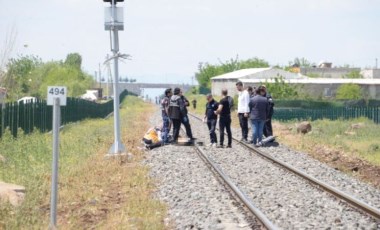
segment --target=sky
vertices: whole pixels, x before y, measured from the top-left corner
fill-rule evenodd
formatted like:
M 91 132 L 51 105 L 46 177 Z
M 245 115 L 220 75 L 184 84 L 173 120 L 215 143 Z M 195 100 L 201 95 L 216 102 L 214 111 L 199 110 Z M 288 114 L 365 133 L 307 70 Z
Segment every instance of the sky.
M 218 63 L 238 56 L 240 60 L 255 57 L 264 59 L 272 65 L 285 65 L 296 57 L 304 57 L 313 62 L 317 63 L 323 60 L 332 62 L 336 66 L 348 64 L 357 67 L 375 67 L 375 59 L 380 57 L 380 0 L 372 0 L 228 0 L 127 0 L 116 5 L 124 7 L 124 31 L 119 32 L 120 52 L 132 55 L 132 59 L 120 64 L 120 76 L 134 78 L 139 82 L 158 82 L 191 83 L 199 62 Z M 24 0 L 14 1 L 0 0 L 0 47 L 12 28 L 17 31 L 17 38 L 13 56 L 32 54 L 41 57 L 44 61 L 55 60 L 64 60 L 68 53 L 77 52 L 82 55 L 82 66 L 85 71 L 93 75 L 110 51 L 109 32 L 104 30 L 104 8 L 110 5 L 100 0 Z M 101 70 L 105 72 L 105 66 L 101 65 Z

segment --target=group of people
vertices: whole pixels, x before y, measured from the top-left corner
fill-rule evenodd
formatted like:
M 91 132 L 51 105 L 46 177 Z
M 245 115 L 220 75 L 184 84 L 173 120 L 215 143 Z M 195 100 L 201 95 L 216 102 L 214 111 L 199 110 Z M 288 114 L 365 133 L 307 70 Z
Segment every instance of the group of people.
M 252 132 L 252 139 L 251 143 L 258 147 L 263 145 L 262 141 L 263 135 L 266 137 L 272 137 L 273 133 L 271 120 L 274 112 L 274 103 L 272 97 L 267 93 L 266 86 L 262 85 L 257 88 L 248 87 L 246 91 L 244 88 L 243 83 L 239 81 L 236 83 L 236 87 L 239 93 L 238 106 L 237 113 L 238 111 L 239 122 L 242 132 L 242 137 L 241 141 L 248 142 L 248 118 L 251 122 Z
M 257 147 L 262 146 L 263 135 L 266 137 L 272 137 L 273 135 L 271 120 L 273 113 L 273 109 L 274 105 L 272 97 L 267 93 L 265 84 L 257 88 L 249 87 L 244 90 L 243 83 L 239 81 L 236 84 L 237 91 L 239 92 L 237 112 L 242 133 L 242 137 L 241 141 L 254 144 Z M 219 103 L 214 100 L 211 94 L 207 94 L 207 101 L 204 119 L 208 126 L 210 135 L 210 145 L 219 148 L 224 148 L 224 130 L 226 130 L 228 139 L 227 148 L 231 148 L 232 139 L 231 126 L 231 111 L 234 105 L 233 100 L 228 94 L 228 90 L 224 89 L 222 91 L 222 98 Z M 251 120 L 252 134 L 252 140 L 248 142 L 248 134 L 249 130 L 248 125 L 248 120 Z M 215 130 L 218 118 L 219 114 L 219 136 L 220 140 L 218 145 L 217 137 Z
M 181 123 L 185 126 L 187 138 L 193 139 L 192 131 L 189 120 L 187 108 L 190 104 L 180 88 L 175 88 L 173 93 L 171 88 L 165 90 L 165 95 L 162 99 L 160 104 L 163 122 L 162 131 L 162 140 L 163 144 L 167 144 L 173 142 L 177 142 L 178 140 Z M 172 139 L 168 138 L 170 137 L 169 133 L 172 125 L 173 127 L 173 132 Z
M 253 144 L 257 147 L 262 146 L 263 135 L 267 137 L 273 136 L 271 120 L 273 113 L 273 108 L 274 104 L 271 96 L 267 93 L 265 85 L 256 88 L 249 87 L 245 90 L 241 81 L 236 83 L 236 88 L 239 94 L 237 108 L 237 113 L 242 133 L 242 141 Z M 163 145 L 171 143 L 177 143 L 181 124 L 185 126 L 187 136 L 190 140 L 194 140 L 189 119 L 187 108 L 190 104 L 180 88 L 175 88 L 174 91 L 170 88 L 165 90 L 165 94 L 160 103 L 163 124 L 159 138 L 160 142 L 157 146 Z M 222 98 L 218 103 L 211 94 L 206 95 L 207 103 L 205 113 L 203 120 L 207 124 L 209 131 L 211 146 L 219 148 L 232 148 L 231 113 L 234 107 L 234 101 L 232 97 L 228 95 L 228 90 L 224 88 L 221 92 Z M 248 142 L 248 120 L 250 120 L 252 129 L 252 140 Z M 156 129 L 153 129 L 145 135 L 147 139 L 153 139 L 150 138 Z M 218 138 L 215 132 L 217 125 L 219 119 L 219 145 Z M 227 145 L 224 147 L 224 142 L 225 130 L 227 133 Z M 193 108 L 196 108 L 196 100 L 192 100 Z M 171 128 L 173 131 L 173 136 L 170 135 Z

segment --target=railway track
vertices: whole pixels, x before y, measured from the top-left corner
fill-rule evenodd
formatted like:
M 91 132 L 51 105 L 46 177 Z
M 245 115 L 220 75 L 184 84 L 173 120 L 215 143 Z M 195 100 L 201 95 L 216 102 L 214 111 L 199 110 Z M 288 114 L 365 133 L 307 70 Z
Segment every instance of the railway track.
M 275 230 L 279 228 L 274 224 L 257 208 L 243 191 L 239 189 L 237 185 L 233 183 L 231 179 L 225 174 L 221 168 L 217 166 L 205 152 L 205 151 L 201 149 L 198 145 L 194 145 L 194 149 L 195 148 L 199 156 L 205 163 L 214 174 L 221 180 L 223 184 L 227 186 L 239 200 L 241 204 L 249 210 L 266 229 L 271 230 Z M 182 132 L 184 133 L 185 131 L 182 126 Z
M 341 191 L 338 189 L 322 181 L 315 178 L 296 168 L 269 155 L 250 145 L 233 138 L 234 141 L 238 143 L 245 148 L 268 161 L 296 175 L 309 183 L 313 184 L 314 186 L 327 192 L 342 201 L 359 210 L 363 213 L 369 215 L 378 221 L 380 220 L 380 210 L 367 204 L 367 203 L 351 195 Z M 214 171 L 218 173 L 221 178 L 226 177 L 230 183 L 232 188 L 237 187 L 237 186 L 233 184 L 226 174 L 221 170 L 221 168 L 210 159 L 202 148 L 196 146 L 198 152 L 201 157 L 206 163 L 212 167 Z M 255 214 L 260 220 L 268 229 L 273 229 L 277 227 L 267 219 L 268 218 L 252 204 L 248 204 L 245 206 L 252 206 L 251 212 Z M 249 200 L 246 194 L 239 189 L 235 193 L 240 193 L 243 199 L 241 199 L 243 203 L 246 202 L 242 200 Z M 199 121 L 202 119 L 192 114 L 188 114 L 193 118 Z M 263 217 L 262 221 L 259 216 Z M 268 223 L 268 226 L 263 223 Z

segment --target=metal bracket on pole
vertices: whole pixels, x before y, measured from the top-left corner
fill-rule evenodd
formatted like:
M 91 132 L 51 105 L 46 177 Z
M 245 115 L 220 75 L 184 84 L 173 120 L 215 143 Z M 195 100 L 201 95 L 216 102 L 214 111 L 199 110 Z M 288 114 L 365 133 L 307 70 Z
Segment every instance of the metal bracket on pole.
M 53 149 L 52 172 L 52 176 L 51 193 L 50 216 L 50 222 L 49 229 L 56 229 L 57 227 L 57 206 L 58 184 L 58 170 L 59 148 L 59 138 L 60 116 L 60 98 L 56 96 L 53 100 Z

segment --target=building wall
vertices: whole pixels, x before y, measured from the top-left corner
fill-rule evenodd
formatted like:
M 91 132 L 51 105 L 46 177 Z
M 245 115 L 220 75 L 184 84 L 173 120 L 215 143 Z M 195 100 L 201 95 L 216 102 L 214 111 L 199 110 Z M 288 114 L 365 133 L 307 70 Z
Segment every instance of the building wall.
M 232 80 L 228 79 L 224 80 L 212 80 L 211 89 L 211 91 L 212 95 L 216 96 L 217 95 L 221 95 L 221 90 L 223 89 L 227 89 L 230 96 L 233 96 L 238 94 L 238 92 L 236 89 L 236 82 L 239 80 L 234 79 Z
M 308 76 L 322 78 L 343 78 L 349 73 L 353 71 L 359 71 L 359 73 L 361 69 L 359 68 L 301 68 L 300 70 L 301 74 Z
M 371 79 L 375 78 L 379 79 L 380 77 L 380 69 L 365 69 L 367 70 L 362 70 L 361 72 L 361 76 L 362 74 L 364 78 L 371 78 Z
M 324 98 L 325 97 L 335 97 L 338 87 L 342 84 L 334 83 L 328 84 L 295 84 L 294 83 L 295 87 L 299 87 L 301 93 L 304 93 L 316 98 L 320 97 Z M 213 95 L 220 95 L 223 88 L 228 89 L 230 95 L 234 96 L 238 94 L 235 84 L 236 84 L 237 80 L 213 80 L 212 83 L 212 91 L 211 89 Z M 360 85 L 364 93 L 367 94 L 369 98 L 376 99 L 380 99 L 380 85 Z M 257 87 L 258 84 L 251 83 L 247 83 L 243 86 L 248 87 L 248 86 Z

